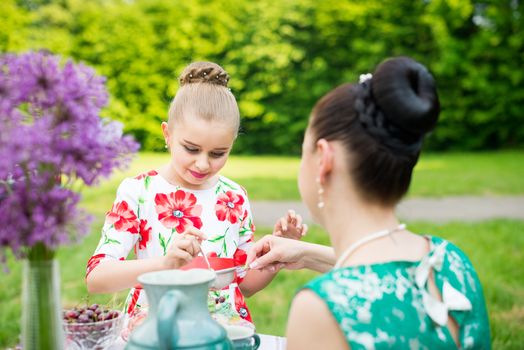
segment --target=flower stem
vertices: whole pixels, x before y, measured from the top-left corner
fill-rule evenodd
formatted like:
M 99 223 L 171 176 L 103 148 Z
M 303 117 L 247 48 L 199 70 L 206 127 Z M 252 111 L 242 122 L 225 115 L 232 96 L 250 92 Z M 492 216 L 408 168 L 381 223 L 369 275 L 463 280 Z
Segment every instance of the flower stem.
M 29 249 L 28 252 L 27 256 L 28 260 L 35 261 L 40 261 L 49 260 L 53 259 L 55 255 L 55 251 L 52 250 L 47 247 L 44 243 L 40 242 L 39 242 Z
M 23 294 L 22 331 L 22 344 L 24 349 L 29 350 L 49 350 L 62 349 L 64 338 L 61 322 L 60 285 L 59 280 L 58 262 L 53 259 L 49 260 L 24 260 Z

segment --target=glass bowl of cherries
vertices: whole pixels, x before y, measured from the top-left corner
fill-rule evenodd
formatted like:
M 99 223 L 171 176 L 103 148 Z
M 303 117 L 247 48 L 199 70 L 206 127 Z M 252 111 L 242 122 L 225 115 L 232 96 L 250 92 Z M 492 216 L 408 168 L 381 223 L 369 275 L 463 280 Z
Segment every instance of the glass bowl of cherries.
M 108 309 L 95 304 L 89 306 L 77 307 L 63 311 L 63 326 L 66 340 L 65 341 L 66 349 L 76 350 L 91 349 L 99 350 L 108 349 L 115 341 L 120 334 L 123 326 L 124 313 L 120 311 Z

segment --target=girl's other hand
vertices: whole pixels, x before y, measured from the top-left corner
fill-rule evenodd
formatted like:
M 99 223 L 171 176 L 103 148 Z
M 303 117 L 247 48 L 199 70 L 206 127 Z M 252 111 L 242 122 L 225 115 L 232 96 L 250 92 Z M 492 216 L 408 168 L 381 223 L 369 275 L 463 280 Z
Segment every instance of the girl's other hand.
M 289 209 L 286 216 L 280 218 L 276 223 L 273 230 L 273 235 L 281 237 L 299 240 L 307 233 L 308 228 L 306 224 L 303 224 L 301 215 L 297 214 L 294 210 Z
M 193 258 L 199 254 L 201 250 L 200 245 L 202 241 L 206 239 L 206 236 L 199 230 L 194 227 L 192 227 L 182 233 L 174 233 L 171 243 L 167 250 L 163 263 L 166 269 L 177 269 L 189 263 Z

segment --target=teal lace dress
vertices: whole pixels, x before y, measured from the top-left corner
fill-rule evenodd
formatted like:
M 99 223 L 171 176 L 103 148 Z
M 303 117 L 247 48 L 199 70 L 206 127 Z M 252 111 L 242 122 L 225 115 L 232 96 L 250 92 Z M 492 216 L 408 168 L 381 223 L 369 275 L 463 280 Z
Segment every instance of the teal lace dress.
M 459 327 L 459 338 L 462 349 L 490 349 L 490 329 L 482 289 L 477 275 L 471 263 L 461 250 L 449 242 L 439 238 L 427 236 L 430 241 L 430 252 L 419 262 L 400 261 L 358 266 L 345 267 L 333 270 L 309 282 L 305 287 L 318 295 L 324 301 L 343 332 L 351 349 L 457 349 L 456 345 L 446 325 L 448 313 L 455 319 Z M 427 280 L 432 270 L 436 284 L 442 296 L 442 302 L 434 297 L 427 291 Z

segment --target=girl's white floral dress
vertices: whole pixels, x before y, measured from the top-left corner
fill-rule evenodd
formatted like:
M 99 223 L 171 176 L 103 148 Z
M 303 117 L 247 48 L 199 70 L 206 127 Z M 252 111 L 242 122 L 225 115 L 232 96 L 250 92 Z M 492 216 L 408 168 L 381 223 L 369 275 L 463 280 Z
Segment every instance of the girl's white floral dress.
M 202 243 L 202 249 L 209 256 L 233 258 L 237 267 L 237 279 L 222 291 L 210 292 L 208 304 L 212 313 L 219 318 L 225 318 L 224 322 L 245 321 L 252 323 L 250 314 L 238 285 L 246 274 L 244 267 L 249 247 L 252 243 L 255 228 L 253 224 L 252 215 L 246 192 L 241 186 L 221 175 L 213 188 L 202 190 L 191 190 L 170 184 L 154 170 L 150 172 L 126 179 L 120 184 L 112 209 L 107 213 L 100 241 L 93 255 L 88 261 L 86 276 L 103 260 L 125 260 L 133 250 L 136 259 L 145 259 L 164 255 L 174 235 L 181 234 L 189 227 L 193 226 L 201 230 L 209 238 Z M 147 305 L 145 291 L 138 286 L 130 290 L 125 306 L 127 313 L 132 314 Z

